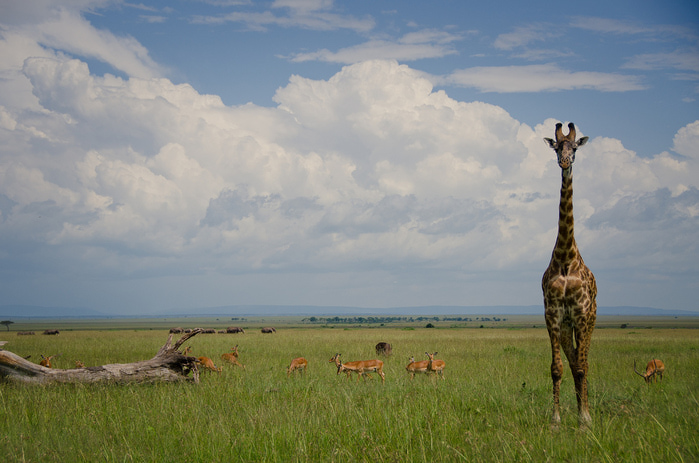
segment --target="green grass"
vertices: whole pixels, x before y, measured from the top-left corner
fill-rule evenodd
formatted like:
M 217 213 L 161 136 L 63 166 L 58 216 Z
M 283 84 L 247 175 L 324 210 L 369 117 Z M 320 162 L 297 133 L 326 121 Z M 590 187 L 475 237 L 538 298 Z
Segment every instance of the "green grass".
M 548 425 L 551 406 L 550 353 L 544 328 L 496 329 L 302 328 L 286 329 L 279 327 L 276 335 L 262 335 L 255 329 L 241 335 L 198 335 L 190 341 L 196 355 L 210 356 L 218 366 L 220 355 L 238 343 L 245 370 L 225 366 L 222 374 L 203 372 L 200 384 L 76 385 L 32 386 L 0 384 L 0 452 L 6 461 L 340 461 L 602 461 L 699 461 L 697 392 L 699 388 L 699 337 L 694 329 L 599 329 L 594 334 L 591 352 L 590 395 L 593 426 L 584 432 L 578 429 L 571 374 L 566 370 L 562 388 L 562 427 L 553 432 Z M 142 360 L 152 357 L 167 338 L 166 330 L 64 331 L 58 336 L 5 336 L 7 349 L 36 361 L 40 356 L 60 353 L 55 366 L 69 369 L 78 358 L 88 366 Z M 357 383 L 354 375 L 349 381 L 327 360 L 338 351 L 344 361 L 375 358 L 374 346 L 379 340 L 393 343 L 394 355 L 385 360 L 386 384 L 377 377 Z M 419 375 L 412 382 L 404 368 L 410 355 L 425 359 L 424 351 L 439 351 L 437 357 L 446 360 L 445 381 Z M 642 365 L 655 355 L 668 365 L 663 383 L 648 386 L 632 370 L 634 358 Z M 305 356 L 309 362 L 308 374 L 287 379 L 285 368 L 295 356 Z

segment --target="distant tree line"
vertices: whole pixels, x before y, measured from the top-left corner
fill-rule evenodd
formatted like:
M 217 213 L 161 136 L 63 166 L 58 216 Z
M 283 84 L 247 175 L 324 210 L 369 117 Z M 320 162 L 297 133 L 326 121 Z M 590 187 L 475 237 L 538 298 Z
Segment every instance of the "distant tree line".
M 426 316 L 413 317 L 401 316 L 361 316 L 341 317 L 337 316 L 331 317 L 320 317 L 312 316 L 303 319 L 302 323 L 321 324 L 379 324 L 394 323 L 419 322 L 432 321 L 436 322 L 440 321 L 457 321 L 461 322 L 484 321 L 499 321 L 504 320 L 498 317 L 476 317 L 475 319 L 470 317 L 442 317 L 434 316 L 430 317 Z

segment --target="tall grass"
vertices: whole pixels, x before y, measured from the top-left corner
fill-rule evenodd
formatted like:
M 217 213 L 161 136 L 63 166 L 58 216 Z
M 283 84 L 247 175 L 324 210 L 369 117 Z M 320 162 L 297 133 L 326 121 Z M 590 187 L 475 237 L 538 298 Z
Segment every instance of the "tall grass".
M 219 365 L 221 354 L 237 343 L 245 370 L 224 365 L 223 374 L 203 372 L 200 384 L 79 385 L 27 386 L 0 383 L 0 452 L 6 461 L 499 461 L 699 461 L 697 394 L 699 387 L 699 339 L 695 330 L 637 330 L 606 329 L 595 331 L 591 353 L 590 392 L 593 426 L 584 432 L 577 428 L 576 405 L 570 373 L 565 373 L 562 389 L 563 427 L 553 432 L 548 425 L 551 406 L 550 354 L 545 329 L 280 329 L 277 334 L 199 335 L 190 341 L 195 355 L 208 355 Z M 61 354 L 56 360 L 57 367 L 70 368 L 76 358 L 90 365 L 144 360 L 153 356 L 168 336 L 162 331 L 63 331 L 59 337 L 31 336 L 12 338 L 6 348 L 20 355 Z M 344 361 L 375 358 L 374 346 L 379 340 L 393 343 L 394 355 L 385 360 L 386 384 L 375 375 L 365 381 L 336 374 L 336 367 L 327 360 L 338 351 Z M 422 376 L 411 380 L 404 368 L 410 355 L 423 359 L 425 350 L 446 361 L 445 380 Z M 632 372 L 633 359 L 644 365 L 654 355 L 667 364 L 664 382 L 648 386 Z M 295 356 L 305 356 L 309 362 L 308 373 L 287 378 L 285 368 Z

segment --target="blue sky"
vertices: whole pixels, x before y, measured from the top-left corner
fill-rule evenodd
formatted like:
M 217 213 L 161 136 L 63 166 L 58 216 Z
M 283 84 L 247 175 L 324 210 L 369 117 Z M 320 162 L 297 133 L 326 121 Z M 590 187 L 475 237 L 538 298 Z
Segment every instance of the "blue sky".
M 315 0 L 139 2 L 75 1 L 0 2 L 0 304 L 89 307 L 110 313 L 129 314 L 181 308 L 245 304 L 396 306 L 429 305 L 528 305 L 541 303 L 540 279 L 554 245 L 560 170 L 542 138 L 552 136 L 556 121 L 573 121 L 591 142 L 579 150 L 575 168 L 576 237 L 584 258 L 599 280 L 599 304 L 696 310 L 699 293 L 697 230 L 699 223 L 699 4 L 694 1 L 647 2 L 586 2 L 553 8 L 546 2 L 387 1 L 383 2 Z

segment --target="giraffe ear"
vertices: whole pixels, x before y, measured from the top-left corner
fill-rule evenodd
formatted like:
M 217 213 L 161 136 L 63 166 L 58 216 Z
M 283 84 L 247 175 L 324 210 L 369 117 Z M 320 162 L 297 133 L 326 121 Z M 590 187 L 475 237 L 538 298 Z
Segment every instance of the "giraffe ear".
M 544 138 L 544 140 L 551 148 L 555 150 L 557 146 L 557 144 L 553 139 L 549 138 Z
M 586 136 L 581 138 L 577 141 L 577 146 L 579 147 L 585 145 L 589 139 L 590 138 Z

